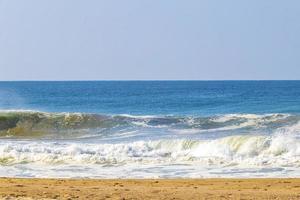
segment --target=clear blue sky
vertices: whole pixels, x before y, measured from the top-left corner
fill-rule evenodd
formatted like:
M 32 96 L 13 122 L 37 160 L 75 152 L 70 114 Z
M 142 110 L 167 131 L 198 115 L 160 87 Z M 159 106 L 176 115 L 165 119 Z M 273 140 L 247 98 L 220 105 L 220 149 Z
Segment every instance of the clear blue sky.
M 300 79 L 300 0 L 294 0 L 183 0 L 34 0 L 0 0 L 0 80 L 73 80 L 142 79 L 289 79 Z

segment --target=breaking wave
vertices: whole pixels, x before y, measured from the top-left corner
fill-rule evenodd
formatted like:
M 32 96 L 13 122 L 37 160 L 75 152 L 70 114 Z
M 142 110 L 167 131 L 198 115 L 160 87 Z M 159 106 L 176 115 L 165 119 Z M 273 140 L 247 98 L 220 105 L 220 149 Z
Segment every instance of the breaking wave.
M 110 143 L 98 144 L 67 143 L 47 142 L 5 141 L 0 143 L 0 161 L 1 165 L 5 165 L 31 163 L 58 164 L 88 164 L 111 165 L 120 165 L 136 163 L 141 164 L 177 164 L 175 163 L 198 165 L 213 165 L 226 166 L 230 165 L 279 166 L 300 166 L 300 140 L 296 137 L 279 134 L 275 136 L 233 136 L 212 140 L 193 140 L 185 139 L 146 141 L 138 141 L 127 143 L 120 143 L 114 144 Z
M 84 113 L 51 113 L 32 111 L 0 111 L 0 168 L 0 175 L 27 177 L 35 176 L 40 177 L 100 177 L 155 177 L 159 176 L 166 177 L 216 177 L 228 174 L 233 177 L 244 176 L 264 176 L 265 172 L 272 176 L 282 176 L 287 173 L 293 176 L 299 176 L 300 158 L 300 116 L 291 114 L 266 114 L 262 115 L 248 114 L 233 114 L 210 116 L 146 116 L 90 114 Z
M 91 134 L 110 134 L 117 133 L 124 129 L 132 131 L 143 129 L 158 129 L 175 133 L 184 134 L 194 134 L 206 132 L 227 131 L 233 131 L 240 130 L 249 131 L 262 130 L 269 131 L 284 127 L 292 126 L 298 123 L 300 116 L 287 114 L 267 114 L 263 115 L 245 114 L 231 114 L 205 117 L 193 116 L 142 116 L 120 115 L 108 115 L 77 113 L 51 113 L 32 111 L 0 111 L 0 137 L 52 137 L 56 138 L 65 137 L 80 137 Z

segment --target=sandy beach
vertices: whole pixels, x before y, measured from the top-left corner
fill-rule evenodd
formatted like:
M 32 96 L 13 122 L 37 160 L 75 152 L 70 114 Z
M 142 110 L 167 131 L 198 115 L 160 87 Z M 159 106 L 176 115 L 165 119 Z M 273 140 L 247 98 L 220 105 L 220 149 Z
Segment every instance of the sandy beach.
M 120 179 L 102 180 L 72 179 L 28 179 L 0 178 L 0 195 L 1 199 L 300 199 L 300 179 L 183 179 L 133 180 L 124 180 Z

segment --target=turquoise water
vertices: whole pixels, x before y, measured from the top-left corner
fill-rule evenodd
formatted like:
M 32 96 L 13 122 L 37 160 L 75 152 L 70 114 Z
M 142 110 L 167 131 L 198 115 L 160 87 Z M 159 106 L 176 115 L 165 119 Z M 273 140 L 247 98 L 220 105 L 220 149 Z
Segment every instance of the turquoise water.
M 300 177 L 300 155 L 300 81 L 87 81 L 85 82 L 0 82 L 0 176 L 25 177 L 78 177 L 101 178 L 125 178 L 226 177 Z

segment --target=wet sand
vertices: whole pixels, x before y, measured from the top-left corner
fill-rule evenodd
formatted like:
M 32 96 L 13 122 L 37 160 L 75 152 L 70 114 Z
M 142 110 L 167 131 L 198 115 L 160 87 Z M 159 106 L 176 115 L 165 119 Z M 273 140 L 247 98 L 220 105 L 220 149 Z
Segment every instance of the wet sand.
M 0 199 L 90 199 L 178 199 L 245 199 L 300 199 L 300 179 L 169 179 L 147 180 L 118 180 L 120 179 L 104 180 L 72 179 L 26 179 L 0 178 Z

